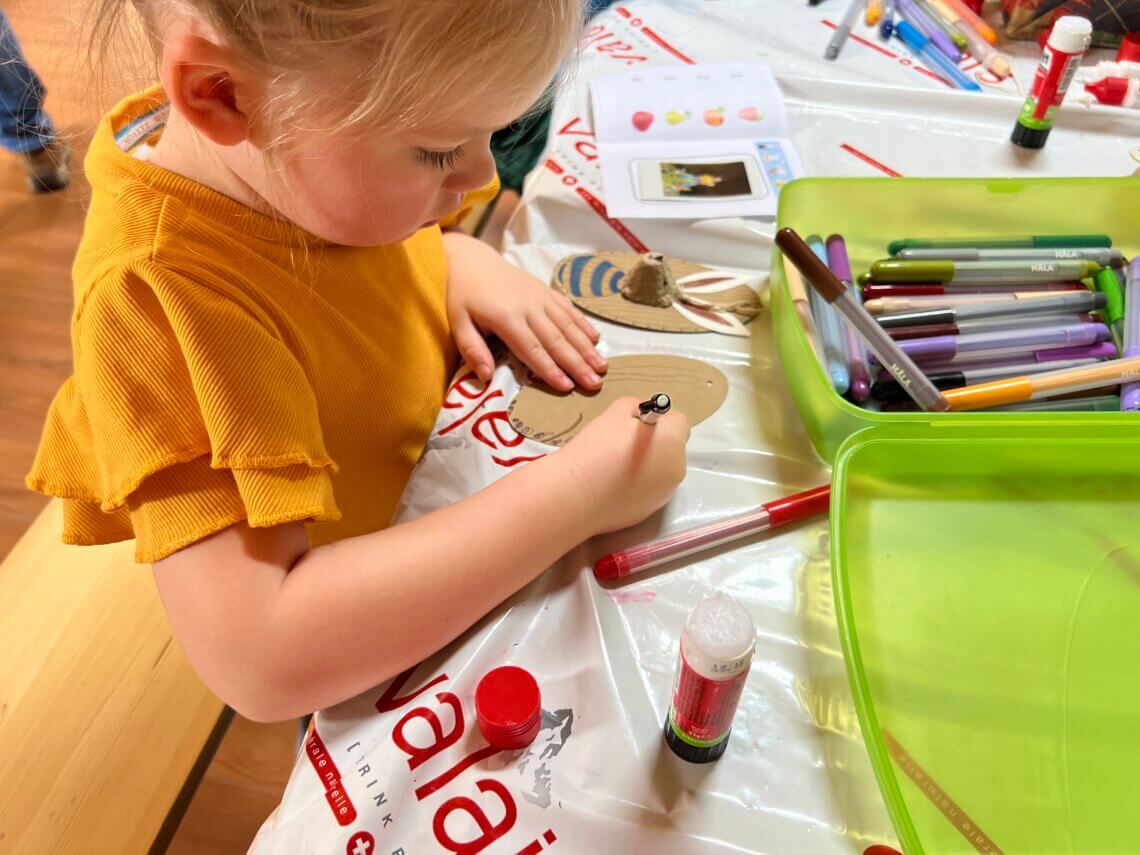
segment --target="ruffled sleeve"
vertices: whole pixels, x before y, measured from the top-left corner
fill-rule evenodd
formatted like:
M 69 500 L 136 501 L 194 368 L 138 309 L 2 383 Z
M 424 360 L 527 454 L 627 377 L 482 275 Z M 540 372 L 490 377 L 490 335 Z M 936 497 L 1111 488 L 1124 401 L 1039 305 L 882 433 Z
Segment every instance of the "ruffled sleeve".
M 340 517 L 333 494 L 335 463 L 325 448 L 316 398 L 303 368 L 268 319 L 224 292 L 163 269 L 143 264 L 115 273 L 91 289 L 77 310 L 73 329 L 74 373 L 53 401 L 28 487 L 65 499 L 65 542 L 84 544 L 106 543 L 136 537 L 138 561 L 151 562 L 243 519 L 253 526 L 270 526 L 285 522 L 334 520 Z

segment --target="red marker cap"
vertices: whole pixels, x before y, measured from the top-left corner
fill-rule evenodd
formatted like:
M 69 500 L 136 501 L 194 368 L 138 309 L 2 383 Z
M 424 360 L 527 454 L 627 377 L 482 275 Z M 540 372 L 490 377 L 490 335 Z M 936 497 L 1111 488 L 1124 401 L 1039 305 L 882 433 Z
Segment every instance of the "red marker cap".
M 475 693 L 475 707 L 478 726 L 489 744 L 501 750 L 516 750 L 528 746 L 537 736 L 541 722 L 541 701 L 539 687 L 534 677 L 527 670 L 514 666 L 502 666 L 487 673 L 478 683 Z
M 1140 32 L 1134 32 L 1124 36 L 1124 37 L 1115 58 L 1115 62 L 1135 62 L 1140 63 Z

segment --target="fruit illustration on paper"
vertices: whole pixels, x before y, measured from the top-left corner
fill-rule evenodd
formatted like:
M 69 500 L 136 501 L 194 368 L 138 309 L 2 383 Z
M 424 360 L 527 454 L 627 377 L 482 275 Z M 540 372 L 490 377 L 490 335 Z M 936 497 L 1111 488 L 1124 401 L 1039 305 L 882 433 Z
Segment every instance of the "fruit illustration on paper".
M 725 118 L 725 109 L 721 107 L 706 110 L 703 117 L 705 122 L 709 125 L 715 127 L 723 125 Z
M 690 118 L 690 113 L 672 110 L 666 114 L 666 121 L 672 125 L 676 125 Z
M 643 132 L 647 131 L 652 124 L 654 117 L 652 113 L 645 111 L 638 111 L 633 114 L 632 119 L 632 123 L 636 129 Z
M 738 117 L 744 121 L 757 122 L 763 119 L 763 115 L 755 106 L 742 108 L 738 112 Z

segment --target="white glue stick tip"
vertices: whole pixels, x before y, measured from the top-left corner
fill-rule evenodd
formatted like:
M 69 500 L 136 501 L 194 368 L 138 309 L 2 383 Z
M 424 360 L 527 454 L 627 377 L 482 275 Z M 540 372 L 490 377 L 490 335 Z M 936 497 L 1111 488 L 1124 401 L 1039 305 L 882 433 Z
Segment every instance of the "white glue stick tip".
M 747 655 L 755 643 L 755 628 L 750 613 L 727 594 L 719 592 L 700 602 L 691 612 L 686 624 L 687 638 L 694 651 L 712 660 L 725 661 L 734 660 Z

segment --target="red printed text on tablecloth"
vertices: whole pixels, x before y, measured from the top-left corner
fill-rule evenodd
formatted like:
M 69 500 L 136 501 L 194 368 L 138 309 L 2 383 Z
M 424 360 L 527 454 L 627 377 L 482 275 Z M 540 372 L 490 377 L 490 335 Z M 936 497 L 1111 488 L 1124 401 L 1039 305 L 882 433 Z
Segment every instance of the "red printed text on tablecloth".
M 541 458 L 546 454 L 528 455 L 513 452 L 526 439 L 514 430 L 509 421 L 508 402 L 505 398 L 503 389 L 492 385 L 484 386 L 473 371 L 467 371 L 459 376 L 448 389 L 443 404 L 444 413 L 453 412 L 453 419 L 438 430 L 438 436 L 444 436 L 465 429 L 473 439 L 490 449 L 492 461 L 501 467 L 509 468 Z
M 431 836 L 440 848 L 427 850 L 397 838 L 395 819 L 385 792 L 373 794 L 374 805 L 386 812 L 372 820 L 379 823 L 380 852 L 432 851 L 457 855 L 535 855 L 551 847 L 558 839 L 552 826 L 536 834 L 532 832 L 515 833 L 521 809 L 513 793 L 500 780 L 472 768 L 501 752 L 489 744 L 472 751 L 456 750 L 475 723 L 466 718 L 460 697 L 446 689 L 450 677 L 443 672 L 416 689 L 401 695 L 415 668 L 396 677 L 374 704 L 379 715 L 404 712 L 392 728 L 388 739 L 406 760 L 407 774 L 390 779 L 387 786 L 414 794 L 415 803 L 405 797 L 404 804 L 422 804 L 431 811 Z M 364 747 L 359 741 L 348 744 L 346 751 L 367 789 L 380 786 L 373 767 L 364 757 Z M 360 841 L 366 832 L 358 831 L 350 839 Z M 474 836 L 463 831 L 473 826 L 477 831 Z

